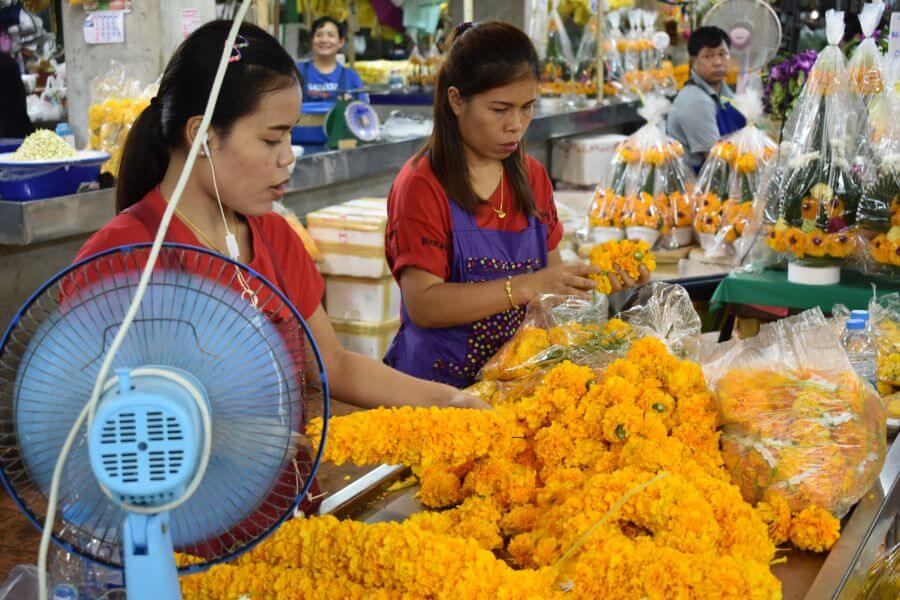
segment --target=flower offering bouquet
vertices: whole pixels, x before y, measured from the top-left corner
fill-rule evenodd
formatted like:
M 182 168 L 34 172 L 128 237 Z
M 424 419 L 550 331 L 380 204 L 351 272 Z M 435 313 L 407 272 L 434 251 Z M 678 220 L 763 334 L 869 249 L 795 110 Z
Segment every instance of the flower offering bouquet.
M 91 103 L 88 112 L 89 148 L 110 153 L 110 158 L 101 170 L 117 176 L 122 152 L 127 135 L 138 116 L 149 104 L 158 89 L 158 81 L 143 87 L 123 64 L 113 61 L 107 73 L 92 82 Z
M 884 90 L 884 80 L 882 68 L 883 58 L 878 48 L 874 34 L 884 11 L 884 4 L 882 0 L 878 0 L 864 5 L 859 17 L 863 40 L 857 48 L 850 61 L 849 65 L 851 85 L 854 91 L 867 101 Z
M 693 215 L 690 200 L 690 192 L 693 186 L 693 174 L 683 159 L 684 150 L 680 142 L 666 136 L 661 129 L 662 119 L 671 106 L 665 99 L 657 96 L 648 96 L 638 113 L 648 121 L 645 125 L 617 147 L 608 178 L 598 186 L 591 204 L 588 217 L 588 242 L 599 243 L 623 238 L 644 240 L 652 247 L 659 243 L 659 247 L 674 248 L 690 244 L 692 237 L 691 223 Z
M 750 237 L 743 237 L 753 215 L 753 205 L 763 173 L 776 153 L 777 146 L 771 138 L 756 126 L 762 116 L 763 106 L 758 93 L 749 91 L 738 95 L 734 100 L 734 104 L 747 120 L 747 126 L 715 144 L 701 170 L 694 189 L 693 202 L 696 211 L 694 226 L 702 247 L 708 256 L 743 255 L 745 243 Z
M 893 84 L 885 87 L 884 91 L 872 98 L 868 107 L 874 171 L 858 208 L 857 219 L 860 235 L 859 265 L 865 273 L 885 277 L 890 281 L 900 282 L 900 97 Z
M 869 303 L 870 323 L 872 332 L 875 338 L 877 353 L 876 357 L 878 390 L 888 403 L 889 418 L 900 419 L 900 406 L 891 403 L 900 403 L 900 293 L 893 293 L 873 298 Z
M 829 285 L 839 282 L 841 265 L 854 249 L 854 224 L 871 160 L 866 131 L 866 115 L 862 100 L 851 88 L 849 73 L 843 55 L 837 45 L 843 36 L 843 12 L 828 11 L 826 17 L 829 46 L 819 55 L 786 126 L 777 164 L 764 187 L 769 247 L 788 258 L 788 279 L 797 283 Z
M 558 11 L 555 6 L 550 12 L 545 53 L 542 64 L 541 76 L 538 86 L 539 93 L 542 97 L 550 99 L 557 99 L 566 94 L 570 87 L 570 82 L 572 73 L 573 55 L 572 45 Z
M 813 505 L 822 508 L 840 519 L 864 495 L 878 476 L 885 457 L 886 445 L 885 412 L 880 399 L 871 386 L 856 375 L 838 338 L 818 307 L 817 308 L 764 326 L 757 337 L 745 340 L 733 340 L 706 350 L 702 362 L 708 385 L 713 390 L 719 410 L 722 436 L 721 445 L 726 465 L 747 501 L 755 504 L 775 495 L 786 501 L 794 513 Z

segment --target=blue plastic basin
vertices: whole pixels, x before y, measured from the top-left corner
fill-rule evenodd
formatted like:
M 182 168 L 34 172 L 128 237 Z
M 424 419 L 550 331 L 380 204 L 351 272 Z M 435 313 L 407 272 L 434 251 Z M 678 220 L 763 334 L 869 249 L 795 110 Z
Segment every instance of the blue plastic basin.
M 0 154 L 0 199 L 11 201 L 29 201 L 67 195 L 76 193 L 83 183 L 94 181 L 99 177 L 101 167 L 109 158 L 108 153 L 93 151 L 81 151 L 76 158 L 64 161 L 40 161 L 18 162 L 9 160 L 10 153 Z

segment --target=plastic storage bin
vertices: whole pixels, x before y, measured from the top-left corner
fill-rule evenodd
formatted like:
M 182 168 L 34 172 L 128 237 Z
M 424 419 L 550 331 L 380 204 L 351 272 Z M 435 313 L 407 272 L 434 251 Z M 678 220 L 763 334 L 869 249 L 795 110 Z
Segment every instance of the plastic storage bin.
M 101 167 L 109 158 L 109 154 L 97 151 L 81 151 L 76 158 L 69 160 L 43 161 L 10 161 L 11 153 L 0 154 L 0 199 L 16 201 L 24 201 L 42 199 L 73 194 L 77 192 L 81 184 L 96 180 L 99 176 Z

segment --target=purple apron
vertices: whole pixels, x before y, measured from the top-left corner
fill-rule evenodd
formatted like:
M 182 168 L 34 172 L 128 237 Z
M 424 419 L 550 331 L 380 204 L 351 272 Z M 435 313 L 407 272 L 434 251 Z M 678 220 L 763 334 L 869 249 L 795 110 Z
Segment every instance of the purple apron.
M 461 388 L 471 385 L 480 369 L 512 336 L 524 318 L 525 308 L 510 309 L 480 321 L 453 327 L 427 329 L 419 328 L 410 320 L 404 306 L 401 326 L 383 361 L 398 370 L 421 379 L 437 381 Z M 472 283 L 489 281 L 536 271 L 547 266 L 546 226 L 533 216 L 528 216 L 528 226 L 520 232 L 499 231 L 479 228 L 474 216 L 461 209 L 454 201 L 448 199 L 452 221 L 453 258 L 449 283 Z

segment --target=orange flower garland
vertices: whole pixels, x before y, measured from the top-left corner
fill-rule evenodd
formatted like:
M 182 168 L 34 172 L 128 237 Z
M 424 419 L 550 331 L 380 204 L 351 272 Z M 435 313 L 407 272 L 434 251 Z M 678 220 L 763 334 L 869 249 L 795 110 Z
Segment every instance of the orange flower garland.
M 597 289 L 600 293 L 607 294 L 612 292 L 610 277 L 618 277 L 617 270 L 627 275 L 634 281 L 638 281 L 641 275 L 640 266 L 644 266 L 648 272 L 653 272 L 656 267 L 655 258 L 648 243 L 642 240 L 623 240 L 621 241 L 610 241 L 594 247 L 591 252 L 590 257 L 591 264 L 603 270 L 602 274 L 592 274 L 591 278 L 597 282 Z

